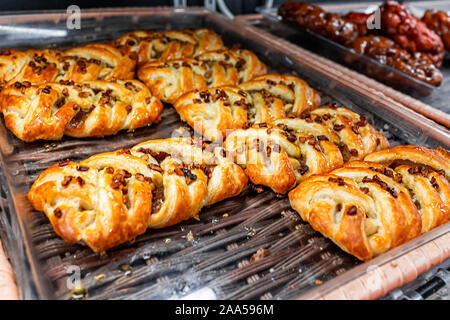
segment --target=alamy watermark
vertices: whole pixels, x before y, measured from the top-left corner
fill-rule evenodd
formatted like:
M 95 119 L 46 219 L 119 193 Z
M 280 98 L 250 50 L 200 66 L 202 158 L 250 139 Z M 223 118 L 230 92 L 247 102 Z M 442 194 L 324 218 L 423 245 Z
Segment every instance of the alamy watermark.
M 366 25 L 369 30 L 377 30 L 381 29 L 381 15 L 380 8 L 377 6 L 373 7 L 374 11 L 372 15 L 370 15 L 366 21 Z M 373 9 L 371 8 L 369 7 L 369 9 Z
M 75 265 L 69 265 L 66 270 L 66 272 L 68 276 L 66 283 L 68 289 L 71 290 L 77 289 L 81 287 L 82 286 L 81 279 L 81 270 L 79 266 Z
M 75 5 L 70 5 L 67 9 L 66 11 L 68 15 L 66 22 L 66 26 L 68 30 L 77 30 L 81 29 L 81 10 L 79 6 Z

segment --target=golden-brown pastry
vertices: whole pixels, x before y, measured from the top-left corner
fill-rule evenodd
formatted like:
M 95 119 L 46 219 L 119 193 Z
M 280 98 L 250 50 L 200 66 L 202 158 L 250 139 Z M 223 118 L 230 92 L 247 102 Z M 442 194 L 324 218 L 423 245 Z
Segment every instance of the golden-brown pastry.
M 176 100 L 174 105 L 182 120 L 187 122 L 196 131 L 211 141 L 221 142 L 231 131 L 242 128 L 246 128 L 254 123 L 268 123 L 287 116 L 297 116 L 300 110 L 316 108 L 320 102 L 319 95 L 302 80 L 294 76 L 273 74 L 259 77 L 244 83 L 237 87 L 233 86 L 224 86 L 214 87 L 203 90 L 197 90 L 183 95 Z M 347 111 L 357 123 L 362 124 L 357 115 Z M 311 117 L 306 113 L 304 117 Z M 367 129 L 360 129 L 365 133 Z
M 237 130 L 229 134 L 224 144 L 225 149 L 237 164 L 241 165 L 253 183 L 267 186 L 278 193 L 285 193 L 297 184 L 312 175 L 327 172 L 339 167 L 344 163 L 340 150 L 334 142 L 339 142 L 338 137 L 332 132 L 328 132 L 322 128 L 308 128 L 308 124 L 302 119 L 283 119 L 277 126 L 265 123 L 255 124 L 250 128 Z M 303 125 L 303 129 L 299 131 L 298 127 Z
M 345 108 L 330 106 L 320 108 L 310 111 L 303 112 L 300 117 L 306 121 L 311 123 L 313 122 L 324 125 L 333 130 L 338 135 L 340 140 L 339 146 L 345 161 L 360 160 L 366 155 L 377 150 L 381 150 L 390 146 L 387 139 L 373 128 L 368 122 L 367 116 L 361 116 Z
M 444 149 L 432 150 L 427 148 L 414 146 L 397 146 L 392 148 L 375 152 L 365 157 L 365 161 L 354 161 L 346 163 L 343 168 L 337 169 L 328 174 L 311 176 L 288 194 L 292 206 L 313 228 L 332 240 L 345 251 L 356 256 L 359 260 L 368 260 L 417 236 L 449 221 L 450 213 L 449 203 L 450 187 L 448 176 L 450 165 L 450 158 Z
M 71 80 L 77 82 L 82 82 L 96 80 L 125 80 L 133 78 L 136 61 L 132 56 L 126 55 L 122 55 L 118 49 L 106 44 L 92 44 L 82 47 L 76 47 L 64 52 L 50 49 L 44 50 L 30 50 L 23 52 L 8 49 L 0 51 L 0 83 L 4 86 L 12 85 L 17 82 L 21 83 L 25 82 L 38 85 L 49 82 L 54 82 Z
M 182 96 L 174 103 L 174 107 L 180 115 L 182 121 L 186 121 L 195 131 L 199 133 L 207 139 L 216 142 L 222 142 L 226 135 L 233 130 L 245 127 L 247 124 L 247 111 L 251 106 L 250 95 L 238 87 L 226 86 L 193 91 Z
M 290 204 L 300 215 L 302 219 L 310 223 L 313 228 L 332 240 L 345 251 L 364 261 L 368 260 L 420 234 L 421 220 L 416 208 L 404 187 L 393 179 L 368 168 L 346 167 L 331 172 L 330 174 L 313 176 L 303 182 L 289 193 Z
M 395 147 L 373 153 L 365 157 L 365 160 L 380 163 L 391 167 L 396 172 L 402 176 L 402 183 L 407 188 L 417 207 L 422 218 L 422 232 L 428 231 L 450 220 L 450 158 L 448 152 L 442 148 L 434 150 L 423 147 L 413 146 L 397 146 Z
M 165 102 L 174 103 L 180 96 L 191 91 L 204 89 L 208 87 L 231 86 L 238 85 L 242 79 L 250 78 L 265 71 L 265 67 L 257 58 L 254 54 L 245 50 L 228 49 L 226 50 L 207 52 L 202 54 L 196 58 L 175 59 L 168 61 L 155 61 L 144 64 L 138 71 L 138 77 L 151 89 L 152 93 Z M 239 56 L 248 56 L 248 58 L 242 58 Z M 243 61 L 241 66 L 238 61 Z
M 233 54 L 234 60 L 225 62 L 225 57 L 230 55 L 225 54 L 226 50 L 222 50 L 218 51 L 207 52 L 196 57 L 196 60 L 200 62 L 207 69 L 204 75 L 208 87 L 214 87 L 226 85 L 230 85 L 234 86 L 240 84 L 240 75 L 242 66 L 238 63 L 239 59 Z
M 196 60 L 192 59 L 178 59 L 165 62 L 163 61 L 155 61 L 144 64 L 138 71 L 138 76 L 150 89 L 153 94 L 161 100 L 168 103 L 173 103 L 182 95 L 188 92 L 196 90 L 201 90 L 207 88 L 207 83 L 205 77 L 207 70 L 205 66 Z
M 37 86 L 33 86 L 25 82 L 16 82 L 14 86 L 7 87 L 0 94 L 0 109 L 4 114 L 6 126 L 21 140 L 28 142 L 40 139 L 49 140 L 57 140 L 62 138 L 63 134 L 74 137 L 101 137 L 114 134 L 123 129 L 133 130 L 159 121 L 163 106 L 161 102 L 151 94 L 148 88 L 137 80 L 120 81 L 112 82 L 100 80 L 76 84 L 72 81 L 62 81 L 58 83 L 49 83 Z
M 434 150 L 424 147 L 408 145 L 400 145 L 402 146 L 397 146 L 377 152 L 375 152 L 365 157 L 365 161 L 375 162 L 390 166 L 395 167 L 401 164 L 404 164 L 412 166 L 421 166 L 428 167 L 436 171 L 442 171 L 447 179 L 450 179 L 450 156 L 448 151 L 442 148 Z
M 262 63 L 254 53 L 248 50 L 242 49 L 224 49 L 222 50 L 207 52 L 196 56 L 197 59 L 208 64 L 218 65 L 216 70 L 212 70 L 220 73 L 220 66 L 221 66 L 227 69 L 233 68 L 237 69 L 238 75 L 238 82 L 240 83 L 248 81 L 258 76 L 266 74 L 266 67 L 264 63 Z M 216 83 L 215 85 L 220 85 Z
M 113 41 L 113 44 L 125 54 L 135 53 L 138 57 L 138 65 L 156 60 L 165 61 L 176 59 L 190 58 L 207 51 L 218 50 L 223 48 L 222 38 L 213 31 L 208 29 L 199 29 L 197 30 L 167 31 L 155 32 L 157 31 L 144 31 L 140 30 L 130 32 Z
M 300 116 L 303 111 L 317 108 L 320 104 L 320 95 L 303 80 L 297 77 L 290 75 L 268 74 L 267 75 L 259 76 L 247 82 L 242 83 L 239 87 L 251 94 L 254 108 L 250 108 L 249 122 L 254 123 L 271 122 L 277 119 L 284 118 L 290 116 Z
M 197 216 L 201 208 L 240 193 L 247 183 L 247 178 L 241 168 L 222 156 L 221 147 L 210 151 L 206 145 L 189 137 L 148 141 L 131 148 L 95 155 L 79 163 L 75 163 L 68 160 L 52 166 L 43 172 L 33 184 L 28 194 L 28 198 L 36 210 L 45 212 L 56 232 L 66 241 L 74 243 L 83 240 L 94 252 L 101 252 L 130 240 L 143 233 L 148 228 L 163 228 Z
M 254 183 L 268 186 L 278 193 L 285 193 L 297 184 L 314 174 L 326 173 L 341 166 L 345 162 L 352 158 L 360 159 L 370 151 L 385 148 L 389 146 L 387 139 L 373 129 L 364 116 L 360 116 L 345 108 L 335 108 L 331 106 L 303 112 L 301 118 L 282 118 L 269 123 L 254 124 L 248 129 L 240 129 L 228 134 L 223 147 L 238 159 L 238 163 L 244 167 L 250 179 Z M 282 156 L 278 157 L 270 152 L 268 157 L 254 149 L 247 149 L 256 140 L 260 141 L 265 146 L 275 143 L 280 144 Z M 253 106 L 258 105 L 252 99 Z M 358 151 L 351 151 L 357 146 Z M 245 149 L 249 152 L 242 153 Z M 264 147 L 260 150 L 265 151 Z
M 224 46 L 222 39 L 219 35 L 212 30 L 205 28 L 199 29 L 184 29 L 183 32 L 190 35 L 197 41 L 196 43 L 195 50 L 193 56 L 197 56 L 206 52 L 221 50 Z
M 106 80 L 110 81 L 121 80 L 126 80 L 133 79 L 136 63 L 136 56 L 132 55 L 122 55 L 119 50 L 107 44 L 90 44 L 83 47 L 75 47 L 64 52 L 64 59 L 67 64 L 68 59 L 74 61 L 72 69 L 69 66 L 69 72 L 81 74 L 77 76 L 67 76 L 62 80 L 71 80 L 78 82 L 93 80 Z M 85 73 L 92 73 L 92 76 L 84 76 Z

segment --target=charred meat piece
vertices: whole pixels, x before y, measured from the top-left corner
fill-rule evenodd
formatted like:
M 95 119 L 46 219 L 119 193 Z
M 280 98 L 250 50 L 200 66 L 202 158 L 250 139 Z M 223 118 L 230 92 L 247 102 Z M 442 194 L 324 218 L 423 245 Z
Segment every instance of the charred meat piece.
M 383 34 L 391 38 L 404 49 L 413 54 L 420 52 L 426 54 L 437 67 L 441 67 L 444 56 L 444 46 L 440 37 L 433 31 L 429 29 L 425 23 L 418 19 L 409 12 L 405 5 L 401 5 L 395 1 L 387 0 L 380 8 L 381 26 Z
M 308 29 L 316 33 L 326 37 L 334 41 L 344 44 L 348 44 L 358 36 L 358 27 L 354 24 L 336 14 L 326 12 L 321 8 L 305 2 L 294 2 L 288 1 L 279 7 L 278 14 L 286 21 L 293 22 L 304 28 Z
M 343 18 L 352 23 L 356 25 L 358 29 L 358 32 L 359 36 L 364 36 L 368 34 L 369 34 L 368 23 L 368 22 L 370 18 L 373 14 L 369 13 L 355 12 L 349 12 L 349 13 L 343 16 Z
M 428 27 L 440 36 L 445 46 L 446 50 L 450 51 L 450 18 L 445 11 L 438 11 L 428 10 L 423 17 L 422 20 Z
M 374 36 L 359 37 L 353 42 L 352 47 L 356 52 L 360 53 L 408 74 L 415 78 L 433 85 L 438 86 L 442 81 L 442 74 L 426 54 L 419 52 L 412 54 L 403 49 L 392 40 L 381 36 Z

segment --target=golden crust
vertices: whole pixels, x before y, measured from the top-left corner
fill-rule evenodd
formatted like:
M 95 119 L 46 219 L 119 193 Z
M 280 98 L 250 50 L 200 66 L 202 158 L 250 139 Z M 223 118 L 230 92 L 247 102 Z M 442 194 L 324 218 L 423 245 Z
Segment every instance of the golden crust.
M 197 90 L 186 94 L 182 96 L 175 102 L 174 107 L 180 115 L 181 120 L 185 121 L 197 132 L 210 141 L 219 142 L 223 141 L 227 134 L 233 130 L 245 127 L 247 124 L 247 110 L 250 106 L 249 95 L 237 87 L 226 86 L 215 88 L 209 88 L 201 91 Z
M 138 77 L 151 89 L 152 93 L 165 102 L 174 103 L 180 96 L 191 91 L 204 89 L 208 87 L 229 86 L 233 86 L 237 85 L 242 81 L 265 72 L 265 67 L 257 58 L 254 54 L 246 50 L 228 49 L 217 51 L 205 52 L 194 58 L 175 59 L 168 61 L 156 61 L 144 64 L 138 71 Z
M 398 146 L 371 154 L 366 156 L 365 160 L 380 163 L 391 167 L 396 172 L 402 175 L 402 182 L 408 190 L 411 196 L 414 200 L 422 219 L 422 232 L 426 232 L 450 220 L 450 159 L 446 150 L 442 148 L 435 150 L 423 147 L 404 145 L 406 146 Z
M 320 103 L 320 99 L 316 92 L 300 79 L 292 76 L 270 75 L 260 77 L 244 83 L 237 87 L 233 86 L 222 86 L 205 89 L 201 91 L 197 90 L 183 95 L 176 100 L 174 105 L 182 120 L 186 122 L 198 132 L 211 141 L 220 142 L 233 130 L 245 128 L 255 123 L 268 123 L 284 117 L 298 115 L 296 109 L 315 108 Z
M 50 49 L 44 50 L 29 50 L 24 52 L 20 52 L 15 50 L 4 50 L 0 52 L 0 82 L 5 86 L 13 85 L 17 82 L 22 83 L 24 82 L 39 85 L 45 83 L 71 80 L 76 82 L 80 82 L 96 80 L 124 80 L 133 79 L 136 60 L 127 55 L 122 55 L 118 49 L 106 44 L 92 44 L 82 47 L 76 47 L 64 52 Z
M 201 65 L 198 61 L 191 59 L 183 59 L 179 60 L 173 60 L 166 62 L 157 61 L 148 63 L 139 68 L 138 73 L 138 77 L 148 86 L 152 93 L 161 100 L 168 103 L 173 103 L 182 95 L 188 92 L 196 90 L 201 90 L 207 87 L 207 83 L 205 79 L 205 75 L 207 71 L 205 67 Z
M 367 119 L 356 114 L 345 108 L 326 107 L 303 112 L 300 118 L 283 118 L 275 120 L 270 123 L 261 123 L 253 125 L 250 129 L 243 129 L 237 130 L 228 135 L 224 144 L 225 149 L 233 154 L 240 164 L 245 168 L 250 180 L 254 183 L 268 186 L 278 193 L 285 193 L 297 184 L 314 174 L 326 173 L 339 167 L 345 162 L 352 158 L 359 159 L 369 152 L 388 145 L 387 139 L 383 137 L 368 124 Z M 279 153 L 272 153 L 269 157 L 264 155 L 265 147 L 274 143 L 279 144 L 281 148 Z M 264 146 L 259 152 L 248 148 L 256 139 Z M 238 151 L 242 151 L 248 150 L 240 156 Z M 255 106 L 255 96 L 251 96 Z M 354 150 L 355 146 L 359 147 L 358 151 Z M 345 121 L 345 125 L 340 124 Z
M 300 116 L 303 111 L 319 107 L 320 103 L 320 95 L 303 80 L 297 77 L 290 75 L 266 74 L 255 78 L 247 82 L 241 84 L 240 87 L 248 92 L 252 95 L 253 104 L 256 105 L 254 115 L 248 120 L 253 123 L 270 122 L 277 119 L 289 116 Z
M 287 119 L 278 126 L 264 123 L 254 125 L 248 129 L 240 129 L 229 134 L 224 144 L 224 148 L 236 162 L 244 168 L 250 179 L 254 184 L 260 184 L 268 186 L 278 193 L 285 193 L 297 184 L 312 175 L 327 172 L 341 166 L 343 162 L 342 156 L 337 146 L 322 135 L 313 135 L 317 133 L 312 130 L 307 134 L 297 131 L 290 120 L 303 121 L 300 119 Z
M 401 145 L 373 153 L 365 157 L 365 161 L 377 162 L 389 166 L 395 166 L 399 164 L 403 164 L 415 166 L 424 166 L 429 167 L 435 170 L 443 170 L 445 174 L 446 178 L 450 180 L 450 162 L 447 151 L 442 148 L 434 150 L 424 147 L 408 145 Z
M 139 30 L 130 32 L 113 41 L 113 45 L 115 46 L 125 54 L 137 53 L 138 61 L 138 65 L 157 60 L 166 61 L 177 59 L 191 58 L 206 51 L 218 50 L 223 48 L 223 43 L 220 37 L 214 31 L 207 29 L 198 29 L 196 30 L 166 31 L 159 32 Z
M 106 80 L 108 81 L 133 79 L 136 62 L 135 57 L 128 55 L 122 55 L 119 50 L 107 44 L 90 44 L 84 47 L 76 47 L 64 52 L 65 56 L 75 58 L 76 62 L 75 65 L 71 71 L 73 73 L 78 73 L 78 76 L 67 76 L 62 80 L 72 80 L 76 82 L 95 80 Z M 92 68 L 94 76 L 79 76 L 84 73 L 83 68 L 83 64 L 80 63 L 81 60 L 89 62 L 85 69 L 89 72 Z M 93 66 L 90 62 L 92 62 L 97 66 Z
M 39 139 L 50 140 L 57 140 L 62 138 L 63 134 L 75 137 L 99 137 L 116 134 L 118 131 L 126 129 L 131 130 L 148 125 L 159 120 L 163 107 L 161 102 L 156 98 L 152 96 L 148 88 L 138 81 L 134 80 L 111 82 L 100 80 L 76 84 L 72 82 L 43 84 L 39 86 L 24 85 L 7 87 L 0 94 L 0 109 L 4 114 L 6 126 L 20 139 L 29 142 Z
M 193 36 L 197 41 L 195 49 L 194 56 L 197 56 L 206 52 L 216 51 L 224 48 L 223 42 L 220 36 L 211 29 L 201 28 L 203 29 L 196 29 L 192 30 L 188 29 L 185 29 L 184 32 Z
M 149 228 L 163 228 L 197 216 L 202 207 L 239 194 L 247 184 L 247 178 L 242 169 L 221 155 L 220 148 L 209 150 L 208 146 L 190 138 L 172 138 L 144 142 L 130 149 L 99 154 L 77 163 L 67 161 L 52 166 L 43 172 L 33 184 L 28 194 L 28 198 L 36 210 L 44 211 L 57 233 L 66 241 L 74 243 L 82 240 L 97 253 L 103 251 L 135 238 Z
M 222 50 L 207 52 L 197 56 L 196 59 L 198 60 L 217 67 L 217 69 L 213 69 L 213 73 L 220 74 L 221 71 L 220 66 L 229 70 L 237 69 L 238 77 L 238 82 L 240 83 L 248 81 L 258 76 L 266 74 L 266 67 L 253 52 L 243 49 L 228 49 L 222 49 Z M 216 86 L 221 85 L 212 79 L 215 83 L 212 85 Z M 228 78 L 235 79 L 230 77 Z
M 330 175 L 316 175 L 311 177 L 299 185 L 289 193 L 289 197 L 291 205 L 300 215 L 302 219 L 310 223 L 313 228 L 332 240 L 345 251 L 356 256 L 360 260 L 369 260 L 374 256 L 369 237 L 366 232 L 364 220 L 373 219 L 378 219 L 378 214 L 374 202 L 370 196 L 360 191 L 355 182 L 347 178 L 340 178 L 343 180 L 338 180 L 339 176 Z M 380 237 L 377 232 L 373 242 L 384 248 L 390 248 L 389 239 L 384 234 Z M 387 232 L 390 228 L 385 228 L 381 231 Z
M 150 171 L 145 162 L 113 152 L 102 155 L 114 159 L 121 157 L 121 167 L 116 167 L 105 162 L 106 166 L 95 167 L 95 161 L 91 167 L 88 160 L 83 164 L 78 164 L 71 162 L 64 166 L 56 164 L 43 172 L 31 187 L 28 198 L 36 210 L 44 211 L 52 224 L 56 233 L 66 241 L 73 243 L 82 240 L 97 253 L 134 238 L 145 231 L 151 210 L 152 198 L 152 192 L 150 184 L 137 179 L 136 172 L 143 172 L 150 176 Z M 133 175 L 117 188 L 113 187 L 113 181 L 117 180 L 119 173 L 123 178 L 126 173 L 119 170 L 125 170 Z M 107 167 L 115 168 L 112 173 L 108 173 Z M 76 170 L 82 166 L 84 171 Z M 126 196 L 122 190 L 127 190 Z
M 334 241 L 345 251 L 362 260 L 368 260 L 419 235 L 421 227 L 420 217 L 407 191 L 404 187 L 387 176 L 363 166 L 352 166 L 350 161 L 349 166 L 332 171 L 329 175 L 313 176 L 302 183 L 289 193 L 289 197 L 292 207 L 315 229 Z
M 399 204 L 404 208 L 404 212 L 409 213 L 406 217 L 406 221 L 407 227 L 405 232 L 401 236 L 405 236 L 407 241 L 417 236 L 421 232 L 422 220 L 417 210 L 412 211 L 411 207 L 417 209 L 409 196 L 410 194 L 407 188 L 402 184 L 404 181 L 402 175 L 391 169 L 382 165 L 373 162 L 357 161 L 353 161 L 344 164 L 344 168 L 355 168 L 358 172 L 363 168 L 362 172 L 370 174 L 366 177 L 377 175 L 380 179 L 375 181 L 380 185 L 385 184 L 392 189 L 387 190 L 393 190 L 396 192 Z M 358 180 L 362 180 L 360 176 Z M 337 170 L 332 173 L 336 173 Z
M 352 161 L 326 175 L 318 175 L 310 177 L 289 193 L 291 204 L 304 220 L 309 222 L 313 228 L 332 240 L 344 250 L 362 260 L 368 260 L 417 236 L 449 221 L 450 185 L 447 174 L 450 163 L 447 152 L 441 148 L 435 151 L 424 147 L 412 146 L 397 146 L 389 149 L 375 152 L 366 156 L 364 161 Z
M 343 155 L 345 162 L 355 160 L 362 160 L 364 156 L 377 150 L 381 150 L 390 146 L 388 141 L 367 122 L 367 117 L 359 115 L 345 108 L 339 107 L 335 107 L 331 106 L 318 108 L 314 110 L 303 112 L 300 117 L 310 122 L 316 122 L 324 125 L 331 129 L 338 135 L 340 140 L 339 146 Z

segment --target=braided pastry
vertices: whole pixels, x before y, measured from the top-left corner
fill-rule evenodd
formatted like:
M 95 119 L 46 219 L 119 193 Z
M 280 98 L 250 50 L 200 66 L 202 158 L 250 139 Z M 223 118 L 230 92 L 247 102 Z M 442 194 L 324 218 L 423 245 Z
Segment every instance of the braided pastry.
M 362 159 L 368 152 L 383 149 L 389 146 L 387 139 L 379 133 L 375 131 L 364 116 L 361 117 L 347 109 L 330 106 L 303 113 L 301 118 L 284 118 L 276 120 L 271 123 L 263 123 L 252 125 L 250 129 L 241 129 L 233 132 L 228 135 L 223 147 L 234 156 L 240 165 L 244 167 L 251 181 L 255 184 L 260 184 L 268 186 L 278 193 L 285 193 L 293 187 L 313 174 L 325 173 L 339 167 L 350 159 Z M 280 150 L 281 156 L 277 157 L 272 150 Z M 337 119 L 343 121 L 345 125 L 340 124 Z M 348 151 L 353 149 L 357 147 L 359 151 Z M 280 145 L 274 148 L 270 146 L 274 144 Z M 269 146 L 271 150 L 266 150 L 264 146 Z M 255 143 L 260 146 L 251 148 Z
M 165 102 L 174 103 L 179 97 L 188 92 L 195 90 L 200 90 L 210 87 L 237 85 L 242 81 L 265 72 L 265 65 L 261 63 L 255 55 L 247 50 L 228 49 L 219 51 L 209 52 L 200 55 L 196 58 L 177 59 L 168 61 L 156 61 L 144 64 L 138 71 L 138 77 L 151 89 L 152 93 Z
M 4 114 L 6 126 L 21 140 L 29 142 L 39 139 L 50 140 L 57 140 L 62 138 L 63 134 L 74 137 L 101 137 L 115 134 L 119 131 L 125 129 L 132 130 L 159 121 L 163 106 L 159 100 L 152 96 L 148 88 L 139 81 L 134 80 L 110 82 L 101 80 L 75 84 L 71 81 L 33 86 L 28 83 L 17 83 L 13 86 L 5 88 L 0 95 L 0 109 Z
M 207 73 L 207 69 L 196 60 L 192 59 L 179 59 L 168 61 L 169 62 L 158 61 L 147 63 L 138 69 L 138 77 L 148 86 L 152 93 L 161 100 L 168 103 L 173 103 L 182 95 L 188 92 L 196 90 L 201 90 L 207 88 L 207 83 L 205 79 L 205 74 Z
M 49 82 L 54 82 L 71 80 L 77 82 L 82 82 L 94 80 L 124 80 L 133 78 L 136 61 L 132 56 L 126 55 L 122 55 L 118 49 L 106 44 L 91 44 L 86 46 L 73 48 L 64 52 L 56 50 L 30 50 L 23 52 L 12 50 L 2 50 L 0 53 L 0 83 L 6 86 L 11 85 L 17 82 L 21 83 L 25 82 L 38 85 Z
M 197 216 L 201 208 L 240 193 L 247 183 L 247 178 L 240 167 L 224 158 L 219 147 L 211 151 L 209 146 L 187 138 L 171 138 L 144 142 L 132 148 L 95 155 L 79 163 L 75 163 L 68 160 L 52 166 L 43 172 L 33 184 L 28 194 L 28 198 L 36 210 L 44 211 L 57 233 L 66 241 L 74 243 L 82 240 L 95 252 L 103 251 L 135 238 L 149 228 L 163 228 Z
M 310 125 L 302 119 L 283 119 L 278 122 L 279 127 L 266 123 L 256 124 L 248 129 L 240 129 L 229 134 L 224 144 L 225 150 L 235 159 L 236 163 L 244 168 L 252 183 L 268 186 L 277 193 L 285 193 L 297 184 L 311 175 L 330 171 L 343 165 L 343 158 L 336 144 L 340 139 L 331 131 L 314 124 Z
M 180 97 L 174 104 L 176 110 L 180 115 L 182 121 L 186 121 L 194 130 L 211 141 L 220 142 L 226 137 L 227 133 L 233 130 L 245 127 L 247 124 L 247 111 L 251 106 L 251 101 L 248 94 L 237 87 L 227 86 L 210 88 L 200 91 L 198 90 L 190 92 Z
M 313 176 L 304 181 L 288 194 L 292 206 L 313 228 L 332 240 L 345 251 L 356 256 L 359 260 L 368 260 L 448 221 L 450 214 L 449 206 L 450 186 L 447 173 L 450 167 L 450 158 L 443 148 L 436 151 L 421 147 L 409 146 L 398 146 L 393 148 L 375 152 L 365 157 L 365 161 L 354 161 L 347 163 L 341 168 L 324 175 Z M 394 167 L 387 168 L 384 164 Z
M 193 56 L 197 56 L 206 52 L 221 50 L 224 46 L 223 42 L 220 36 L 211 29 L 201 28 L 203 29 L 186 29 L 182 32 L 192 35 L 197 42 Z
M 223 43 L 221 37 L 211 30 L 207 29 L 200 29 L 196 30 L 170 31 L 154 32 L 156 31 L 133 31 L 122 36 L 112 43 L 125 54 L 136 53 L 138 58 L 138 65 L 156 60 L 165 61 L 176 59 L 190 58 L 208 51 L 218 50 L 223 48 Z
M 417 207 L 422 218 L 422 232 L 428 231 L 450 220 L 450 154 L 445 150 L 441 148 L 434 150 L 422 147 L 412 146 L 397 146 L 390 149 L 376 152 L 365 157 L 365 160 L 378 163 L 392 167 L 394 171 L 402 175 L 402 183 L 407 188 Z
M 320 104 L 320 95 L 303 80 L 297 77 L 290 75 L 266 74 L 268 75 L 259 76 L 247 82 L 241 84 L 240 87 L 252 95 L 253 107 L 250 111 L 249 122 L 254 123 L 271 122 L 277 119 L 289 116 L 298 116 L 304 111 L 308 109 L 316 109 Z
M 307 111 L 301 114 L 300 118 L 310 123 L 314 122 L 325 126 L 331 129 L 338 135 L 340 140 L 339 147 L 342 153 L 345 162 L 355 160 L 361 160 L 366 155 L 377 150 L 381 150 L 389 147 L 389 143 L 385 137 L 374 129 L 368 122 L 366 116 L 361 116 L 345 108 L 337 107 L 330 105 L 329 106 L 316 109 L 311 111 Z
M 186 122 L 198 132 L 211 141 L 221 142 L 228 133 L 236 129 L 245 128 L 254 123 L 268 123 L 288 115 L 295 116 L 303 110 L 317 107 L 320 103 L 320 96 L 302 80 L 296 77 L 288 75 L 278 75 L 272 74 L 257 77 L 251 81 L 245 82 L 238 87 L 226 86 L 214 87 L 200 91 L 196 90 L 180 97 L 174 105 L 182 120 Z
M 240 83 L 248 81 L 257 76 L 264 75 L 266 72 L 266 67 L 264 63 L 260 61 L 254 53 L 248 50 L 242 49 L 223 49 L 223 50 L 207 52 L 195 57 L 197 59 L 210 65 L 213 64 L 212 71 L 214 73 L 223 73 L 222 68 L 228 69 L 233 68 L 237 69 L 238 75 L 238 82 Z M 220 85 L 216 83 L 215 85 Z

